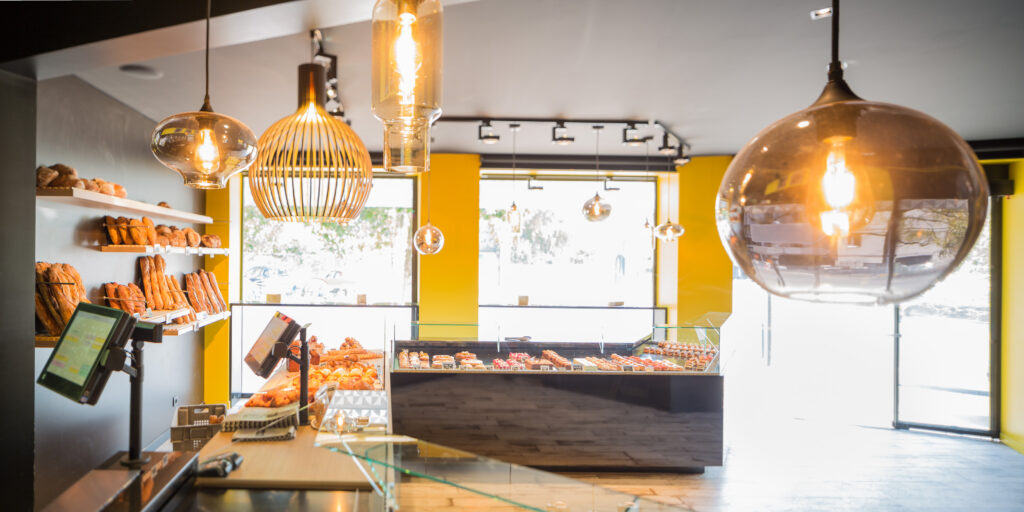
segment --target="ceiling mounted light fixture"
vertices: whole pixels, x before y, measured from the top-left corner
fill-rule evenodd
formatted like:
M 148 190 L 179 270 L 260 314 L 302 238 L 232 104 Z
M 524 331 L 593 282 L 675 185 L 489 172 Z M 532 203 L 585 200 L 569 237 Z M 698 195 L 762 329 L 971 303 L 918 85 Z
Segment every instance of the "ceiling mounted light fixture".
M 659 154 L 667 156 L 671 156 L 677 154 L 679 147 L 675 146 L 670 143 L 670 136 L 668 132 L 663 132 L 662 142 L 658 149 Z
M 510 130 L 512 133 L 512 178 L 511 182 L 512 198 L 512 202 L 506 215 L 506 221 L 510 227 L 512 233 L 517 234 L 521 232 L 522 226 L 522 213 L 519 209 L 515 201 L 515 193 L 517 162 L 516 158 L 517 144 L 517 134 L 521 125 L 518 123 L 510 123 Z
M 606 220 L 612 211 L 612 206 L 607 202 L 596 192 L 594 196 L 585 201 L 582 209 L 585 217 L 588 221 L 595 222 Z M 601 125 L 594 125 L 593 129 L 595 132 L 595 179 L 600 180 L 600 162 L 599 158 L 600 138 L 600 134 L 604 127 Z
M 691 158 L 685 154 L 686 145 L 681 142 L 679 146 L 676 150 L 676 154 L 673 160 L 673 164 L 676 166 L 682 166 L 688 164 L 691 160 Z
M 485 144 L 492 145 L 500 141 L 500 136 L 496 133 L 491 125 L 490 121 L 482 121 L 478 128 L 478 140 Z
M 651 136 L 640 136 L 635 123 L 627 123 L 626 127 L 623 128 L 622 135 L 622 144 L 633 147 L 638 147 L 643 146 L 650 137 Z
M 937 120 L 915 110 L 891 104 L 864 100 L 854 94 L 843 78 L 843 67 L 838 55 L 840 0 L 833 0 L 831 59 L 828 69 L 828 81 L 820 97 L 810 107 L 771 124 L 747 143 L 730 163 L 717 194 L 716 209 L 720 239 L 735 263 L 755 282 L 770 293 L 786 297 L 821 302 L 897 303 L 921 294 L 953 271 L 969 252 L 985 224 L 988 185 L 973 151 L 960 136 Z
M 384 167 L 386 171 L 405 174 L 429 171 L 430 126 L 441 114 L 443 19 L 441 0 L 377 0 L 372 12 L 372 101 L 373 113 L 384 125 Z
M 422 177 L 426 182 L 426 212 L 427 222 L 415 232 L 413 243 L 415 250 L 421 255 L 432 255 L 441 251 L 444 245 L 444 236 L 441 230 L 430 223 L 431 203 L 431 182 L 432 178 L 427 174 Z
M 575 137 L 567 135 L 569 134 L 564 122 L 558 121 L 552 129 L 552 142 L 557 145 L 566 146 L 571 144 L 575 141 Z
M 258 155 L 255 134 L 242 122 L 229 116 L 214 112 L 210 104 L 209 89 L 209 45 L 211 0 L 207 0 L 206 11 L 205 78 L 205 94 L 203 104 L 198 111 L 175 114 L 158 123 L 151 135 L 151 151 L 162 164 L 180 174 L 187 186 L 202 189 L 224 188 L 231 176 L 249 167 Z
M 326 70 L 321 64 L 309 63 L 298 66 L 299 92 L 298 111 L 272 124 L 259 139 L 260 155 L 248 173 L 250 190 L 259 210 L 268 219 L 286 221 L 317 221 L 347 224 L 358 217 L 369 195 L 372 185 L 372 164 L 365 145 L 348 125 L 326 111 Z

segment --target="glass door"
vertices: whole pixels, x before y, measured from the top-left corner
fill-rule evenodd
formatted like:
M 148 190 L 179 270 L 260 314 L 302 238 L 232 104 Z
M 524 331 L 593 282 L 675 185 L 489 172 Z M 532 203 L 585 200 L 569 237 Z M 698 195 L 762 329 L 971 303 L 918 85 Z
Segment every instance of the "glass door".
M 997 397 L 993 397 L 993 388 L 998 386 L 998 370 L 993 365 L 996 342 L 992 337 L 993 305 L 993 276 L 998 276 L 1000 247 L 998 237 L 993 245 L 993 224 L 1001 232 L 1000 210 L 997 198 L 992 198 L 996 206 L 990 209 L 985 228 L 968 257 L 954 273 L 920 297 L 895 307 L 895 335 L 896 378 L 894 426 L 898 428 L 925 428 L 962 433 L 997 435 Z

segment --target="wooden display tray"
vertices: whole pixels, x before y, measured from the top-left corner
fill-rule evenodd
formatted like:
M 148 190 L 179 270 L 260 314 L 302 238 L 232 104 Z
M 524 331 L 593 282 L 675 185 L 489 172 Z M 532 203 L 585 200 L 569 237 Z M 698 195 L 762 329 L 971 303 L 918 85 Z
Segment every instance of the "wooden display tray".
M 114 210 L 197 224 L 209 224 L 214 221 L 211 217 L 188 212 L 171 209 L 143 202 L 76 188 L 36 188 L 36 199 L 54 201 L 105 210 Z
M 230 311 L 226 311 L 220 313 L 212 314 L 191 323 L 176 325 L 170 325 L 163 330 L 163 336 L 177 336 L 195 331 L 210 324 L 226 319 L 231 316 Z
M 122 253 L 159 254 L 209 255 L 229 255 L 229 248 L 187 247 L 164 246 L 158 245 L 103 245 L 98 247 L 101 252 Z

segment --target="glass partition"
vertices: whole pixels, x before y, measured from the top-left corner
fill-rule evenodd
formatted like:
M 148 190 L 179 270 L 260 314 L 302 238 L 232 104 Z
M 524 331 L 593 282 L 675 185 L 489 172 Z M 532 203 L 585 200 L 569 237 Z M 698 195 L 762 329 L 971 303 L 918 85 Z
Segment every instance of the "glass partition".
M 405 436 L 388 435 L 381 433 L 346 434 L 337 431 L 319 433 L 316 445 L 353 459 L 371 482 L 374 491 L 390 510 L 431 510 L 443 503 L 462 509 L 483 510 L 529 510 L 541 512 L 562 511 L 596 511 L 619 512 L 681 511 L 690 509 L 660 503 L 555 474 L 479 456 L 463 451 Z
M 483 340 L 499 340 L 528 336 L 535 341 L 552 341 L 589 343 L 604 342 L 608 343 L 635 342 L 651 335 L 651 326 L 665 323 L 666 313 L 664 308 L 642 307 L 582 307 L 512 306 L 482 305 L 479 309 L 479 337 Z
M 383 350 L 395 336 L 409 338 L 411 331 L 410 324 L 415 316 L 415 308 L 410 306 L 344 306 L 269 304 L 251 305 L 236 305 L 231 306 L 231 394 L 232 398 L 245 397 L 259 390 L 266 380 L 255 375 L 244 362 L 244 358 L 274 313 L 279 311 L 303 324 L 309 323 L 308 335 L 315 336 L 328 348 L 336 348 L 348 337 L 355 338 L 368 350 Z

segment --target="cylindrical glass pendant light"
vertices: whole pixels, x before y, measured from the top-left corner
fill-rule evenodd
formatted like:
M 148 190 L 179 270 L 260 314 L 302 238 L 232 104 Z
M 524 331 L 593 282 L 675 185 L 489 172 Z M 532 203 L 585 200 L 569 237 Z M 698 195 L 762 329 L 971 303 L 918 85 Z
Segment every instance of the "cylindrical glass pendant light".
M 968 253 L 983 227 L 987 208 L 988 185 L 972 149 L 957 134 L 937 120 L 915 110 L 891 104 L 862 100 L 847 87 L 838 55 L 839 0 L 834 0 L 832 14 L 833 40 L 829 79 L 820 98 L 810 107 L 771 124 L 746 144 L 731 162 L 719 190 L 716 205 L 719 232 L 724 246 L 738 266 L 766 291 L 785 297 L 824 302 L 896 303 L 919 295 L 954 270 Z
M 415 173 L 429 170 L 430 125 L 441 115 L 442 59 L 442 6 L 440 0 L 377 0 L 372 15 L 372 103 L 374 115 L 384 123 L 384 166 L 386 171 L 400 173 Z
M 582 208 L 583 215 L 588 221 L 595 222 L 602 221 L 609 217 L 612 210 L 611 204 L 605 201 L 597 191 L 594 196 L 585 201 Z M 604 127 L 601 125 L 595 125 L 592 127 L 595 132 L 595 179 L 600 180 L 600 162 L 599 158 L 600 138 L 600 134 Z
M 513 234 L 517 234 L 521 232 L 522 226 L 522 213 L 517 205 L 515 201 L 515 193 L 517 162 L 516 158 L 517 146 L 517 133 L 520 128 L 520 123 L 511 123 L 510 127 L 512 142 L 512 178 L 511 182 L 512 198 L 512 202 L 506 214 L 506 220 Z
M 249 184 L 253 198 L 261 212 L 267 219 L 289 221 L 318 221 L 347 223 L 358 217 L 372 188 L 372 167 L 369 153 L 359 138 L 349 126 L 325 110 L 325 68 L 319 64 L 301 64 L 299 68 L 299 108 L 295 113 L 276 122 L 265 131 L 259 142 L 261 149 L 259 157 L 249 172 Z
M 156 127 L 151 136 L 151 149 L 155 157 L 165 166 L 179 173 L 187 186 L 202 189 L 224 188 L 231 176 L 249 167 L 256 158 L 257 153 L 256 136 L 243 122 L 228 116 L 214 112 L 210 104 L 209 91 L 209 58 L 210 0 L 207 0 L 205 62 L 205 95 L 203 104 L 199 111 L 179 113 L 164 119 Z
M 440 252 L 444 244 L 444 236 L 440 229 L 430 223 L 430 207 L 431 189 L 430 178 L 425 177 L 426 181 L 426 216 L 427 222 L 414 233 L 414 237 L 413 244 L 417 252 L 422 255 L 431 255 Z

